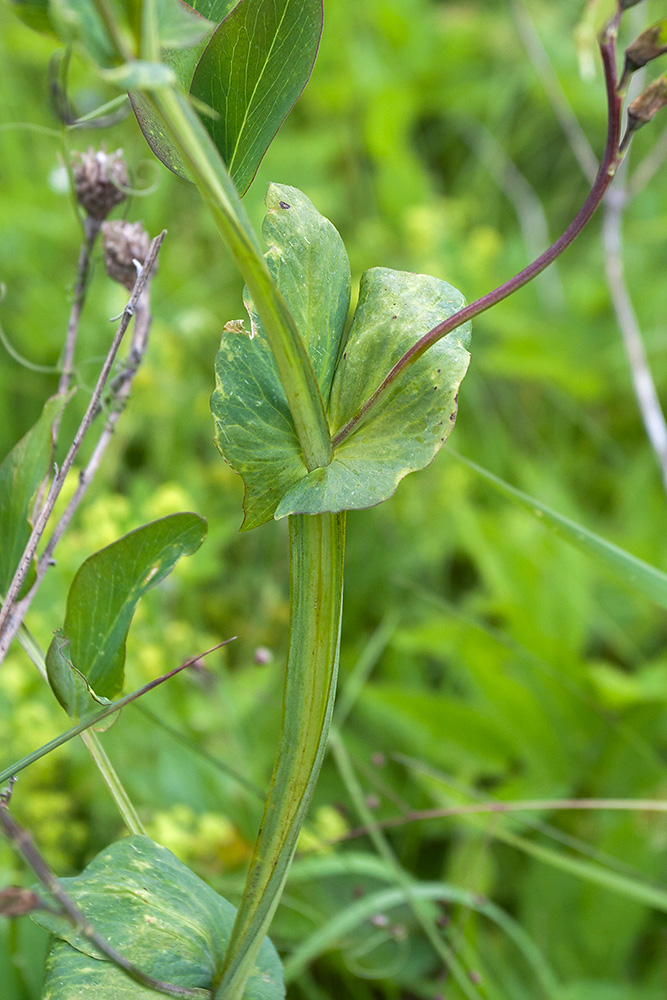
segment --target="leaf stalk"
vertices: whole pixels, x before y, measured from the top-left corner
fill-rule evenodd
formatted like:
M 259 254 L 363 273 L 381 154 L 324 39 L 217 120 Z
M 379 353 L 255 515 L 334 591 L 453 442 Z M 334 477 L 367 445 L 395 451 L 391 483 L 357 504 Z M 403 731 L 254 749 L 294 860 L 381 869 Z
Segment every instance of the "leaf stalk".
M 532 263 L 502 285 L 473 302 L 427 332 L 400 358 L 372 395 L 364 402 L 357 412 L 333 438 L 332 443 L 334 450 L 357 429 L 401 374 L 439 340 L 468 321 L 496 305 L 524 286 L 548 267 L 579 235 L 588 223 L 602 200 L 625 153 L 620 147 L 622 98 L 617 92 L 616 43 L 616 28 L 613 21 L 601 37 L 600 44 L 607 98 L 608 120 L 607 137 L 604 155 L 590 191 L 578 213 L 562 235 Z

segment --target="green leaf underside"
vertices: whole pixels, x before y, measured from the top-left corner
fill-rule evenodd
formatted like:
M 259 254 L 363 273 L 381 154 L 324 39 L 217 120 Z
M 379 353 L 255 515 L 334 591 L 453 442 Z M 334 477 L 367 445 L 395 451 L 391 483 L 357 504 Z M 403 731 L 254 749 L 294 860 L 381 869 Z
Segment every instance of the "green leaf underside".
M 63 631 L 70 641 L 71 660 L 99 696 L 111 698 L 118 694 L 123 686 L 126 636 L 138 601 L 143 594 L 167 576 L 181 556 L 191 554 L 200 547 L 206 532 L 206 521 L 193 513 L 180 513 L 168 516 L 137 529 L 89 557 L 78 570 L 69 592 Z
M 54 420 L 66 403 L 60 396 L 47 400 L 39 420 L 11 450 L 0 465 L 0 596 L 7 592 L 32 530 L 30 520 L 37 490 L 49 471 L 52 455 L 52 428 Z M 27 585 L 35 575 L 33 570 Z
M 171 140 L 152 111 L 149 104 L 142 94 L 137 91 L 128 95 L 140 128 L 148 145 L 157 158 L 174 173 L 185 179 L 190 179 L 186 167 Z M 178 65 L 177 60 L 170 56 L 166 61 L 174 68 Z M 185 50 L 186 54 L 191 50 Z M 177 79 L 179 75 L 177 71 Z
M 373 506 L 390 497 L 404 476 L 427 465 L 447 438 L 455 420 L 458 388 L 468 366 L 469 323 L 450 333 L 413 364 L 395 382 L 368 417 L 336 450 L 330 466 L 309 473 L 304 465 L 294 427 L 273 358 L 251 303 L 247 303 L 254 337 L 230 324 L 224 335 L 216 363 L 216 389 L 212 398 L 217 444 L 224 457 L 245 480 L 245 530 L 292 513 L 322 513 Z M 263 231 L 270 248 L 265 259 L 294 317 L 328 408 L 332 436 L 349 421 L 403 354 L 427 331 L 466 304 L 459 291 L 438 278 L 374 267 L 362 276 L 359 301 L 347 342 L 343 338 L 349 299 L 349 263 L 339 234 L 302 193 L 291 187 L 271 184 L 267 197 L 268 212 Z
M 157 80 L 158 68 L 149 77 L 146 70 L 139 72 L 137 68 L 129 72 L 127 67 L 120 67 L 115 47 L 110 43 L 106 27 L 96 5 L 89 0 L 48 0 L 49 21 L 62 42 L 67 44 L 76 43 L 82 45 L 99 66 L 108 68 L 117 67 L 120 72 L 115 81 L 121 87 L 151 86 Z M 178 49 L 200 44 L 202 51 L 205 43 L 200 41 L 213 30 L 215 24 L 209 24 L 204 10 L 195 10 L 193 6 L 179 0 L 155 0 L 155 26 L 160 47 L 166 49 Z M 118 18 L 122 26 L 129 35 L 131 17 L 121 4 L 113 3 L 113 15 Z M 201 5 L 207 9 L 214 9 L 223 5 L 223 0 Z
M 199 8 L 199 4 L 189 5 L 181 0 L 157 0 L 155 17 L 161 49 L 173 50 L 188 49 L 205 39 L 216 24 Z M 216 4 L 212 4 L 208 6 L 213 9 Z
M 95 6 L 90 0 L 49 0 L 49 19 L 60 40 L 65 44 L 80 44 L 99 66 L 113 66 L 116 61 L 114 50 L 108 39 L 106 30 Z
M 236 910 L 163 847 L 142 836 L 132 836 L 111 845 L 97 856 L 79 877 L 62 879 L 60 884 L 82 910 L 90 923 L 121 955 L 154 979 L 191 988 L 213 989 L 219 979 Z M 73 929 L 66 919 L 48 911 L 35 911 L 33 920 L 56 936 L 48 957 L 43 1000 L 68 1000 L 85 995 L 100 1000 L 153 1000 L 159 994 L 134 982 L 97 950 L 93 944 Z M 284 996 L 281 965 L 272 943 L 265 938 L 243 1000 L 278 1000 Z
M 268 342 L 262 337 L 249 338 L 246 333 L 225 332 L 216 360 L 216 388 L 210 401 L 216 429 L 215 441 L 219 450 L 235 471 L 241 475 L 245 485 L 243 530 L 249 530 L 271 519 L 282 496 L 293 483 L 307 474 L 296 432 Z
M 307 83 L 317 54 L 323 23 L 323 0 L 198 0 L 192 6 L 200 15 L 218 25 L 212 36 L 189 48 L 163 50 L 163 59 L 174 72 L 180 85 L 212 113 L 202 113 L 203 120 L 240 193 L 247 190 L 270 143 Z M 172 171 L 187 179 L 188 174 L 184 163 L 142 95 L 134 92 L 130 97 L 140 127 L 152 151 Z
M 204 52 L 192 79 L 191 94 L 220 113 L 216 119 L 203 119 L 239 191 L 245 193 L 271 141 L 307 83 L 317 54 L 323 23 L 323 0 L 241 0 L 215 31 Z
M 72 665 L 69 649 L 69 641 L 60 629 L 56 629 L 47 653 L 45 662 L 49 683 L 57 699 L 73 721 L 77 722 L 97 712 L 109 703 L 108 699 L 97 696 L 88 683 L 85 677 Z M 100 724 L 100 729 L 107 729 L 117 716 L 112 716 Z
M 310 473 L 285 494 L 275 513 L 276 519 L 291 514 L 364 508 L 378 504 L 392 495 L 403 477 L 428 465 L 449 435 L 456 418 L 459 387 L 468 367 L 469 323 L 440 340 L 398 377 L 367 419 L 336 450 L 330 466 Z M 345 349 L 337 367 L 332 388 L 329 415 L 333 436 L 353 417 L 361 404 L 370 397 L 397 361 L 424 333 L 466 305 L 462 295 L 448 283 L 434 277 L 375 267 L 362 275 L 359 301 Z

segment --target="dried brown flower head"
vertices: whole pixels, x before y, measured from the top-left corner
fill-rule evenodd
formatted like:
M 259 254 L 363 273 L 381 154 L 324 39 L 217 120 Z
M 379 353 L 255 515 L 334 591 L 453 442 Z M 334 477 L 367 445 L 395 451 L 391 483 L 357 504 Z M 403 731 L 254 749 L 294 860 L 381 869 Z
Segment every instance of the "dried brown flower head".
M 102 227 L 105 267 L 110 277 L 122 284 L 131 291 L 136 281 L 138 272 L 134 261 L 144 264 L 150 245 L 150 238 L 140 222 L 131 223 L 123 220 L 104 222 Z
M 76 197 L 90 218 L 100 221 L 104 220 L 115 206 L 126 198 L 125 189 L 129 184 L 127 168 L 121 149 L 109 154 L 102 148 L 99 152 L 91 148 L 85 153 L 75 153 L 72 163 Z

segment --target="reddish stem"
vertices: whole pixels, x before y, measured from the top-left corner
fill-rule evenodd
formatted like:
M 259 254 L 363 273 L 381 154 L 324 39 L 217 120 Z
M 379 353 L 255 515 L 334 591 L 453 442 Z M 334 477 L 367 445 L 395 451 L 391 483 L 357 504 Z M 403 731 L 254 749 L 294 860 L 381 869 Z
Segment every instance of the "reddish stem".
M 376 390 L 332 440 L 334 449 L 341 444 L 361 423 L 402 372 L 439 340 L 469 320 L 500 302 L 528 283 L 545 269 L 569 246 L 585 227 L 601 202 L 620 162 L 619 150 L 621 130 L 622 97 L 617 94 L 616 39 L 616 18 L 599 40 L 607 95 L 608 115 L 608 128 L 605 152 L 596 177 L 587 198 L 574 219 L 562 235 L 537 259 L 502 285 L 460 310 L 425 334 L 398 361 Z

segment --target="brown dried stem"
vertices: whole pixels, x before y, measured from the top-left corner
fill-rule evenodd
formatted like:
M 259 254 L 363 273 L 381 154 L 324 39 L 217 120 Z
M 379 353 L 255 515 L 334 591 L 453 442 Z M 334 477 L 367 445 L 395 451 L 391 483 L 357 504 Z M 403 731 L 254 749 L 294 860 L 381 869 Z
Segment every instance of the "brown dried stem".
M 98 411 L 104 390 L 124 335 L 135 312 L 143 291 L 149 281 L 154 263 L 165 235 L 165 230 L 153 240 L 146 260 L 138 275 L 134 288 L 120 318 L 120 323 L 104 363 L 88 406 L 61 467 L 56 473 L 18 566 L 0 613 L 0 664 L 4 659 L 10 643 L 20 624 L 16 609 L 16 602 L 27 573 L 56 502 L 83 441 Z
M 617 17 L 600 39 L 600 49 L 604 71 L 608 112 L 607 140 L 604 155 L 594 182 L 586 199 L 572 222 L 561 236 L 539 257 L 507 282 L 465 307 L 426 333 L 403 355 L 371 396 L 363 404 L 346 425 L 337 433 L 332 442 L 334 448 L 354 432 L 402 373 L 431 347 L 446 335 L 476 316 L 496 305 L 531 281 L 555 260 L 579 235 L 593 216 L 611 182 L 622 157 L 619 152 L 621 123 L 622 99 L 617 93 L 616 41 Z
M 146 285 L 137 303 L 132 339 L 127 359 L 122 370 L 111 384 L 111 399 L 106 423 L 86 467 L 80 472 L 77 487 L 56 525 L 37 563 L 35 580 L 29 592 L 15 606 L 15 635 L 18 626 L 24 619 L 44 577 L 53 563 L 53 555 L 56 547 L 69 525 L 102 461 L 104 455 L 113 435 L 130 393 L 133 380 L 142 361 L 147 345 L 152 316 L 150 312 L 149 285 Z

